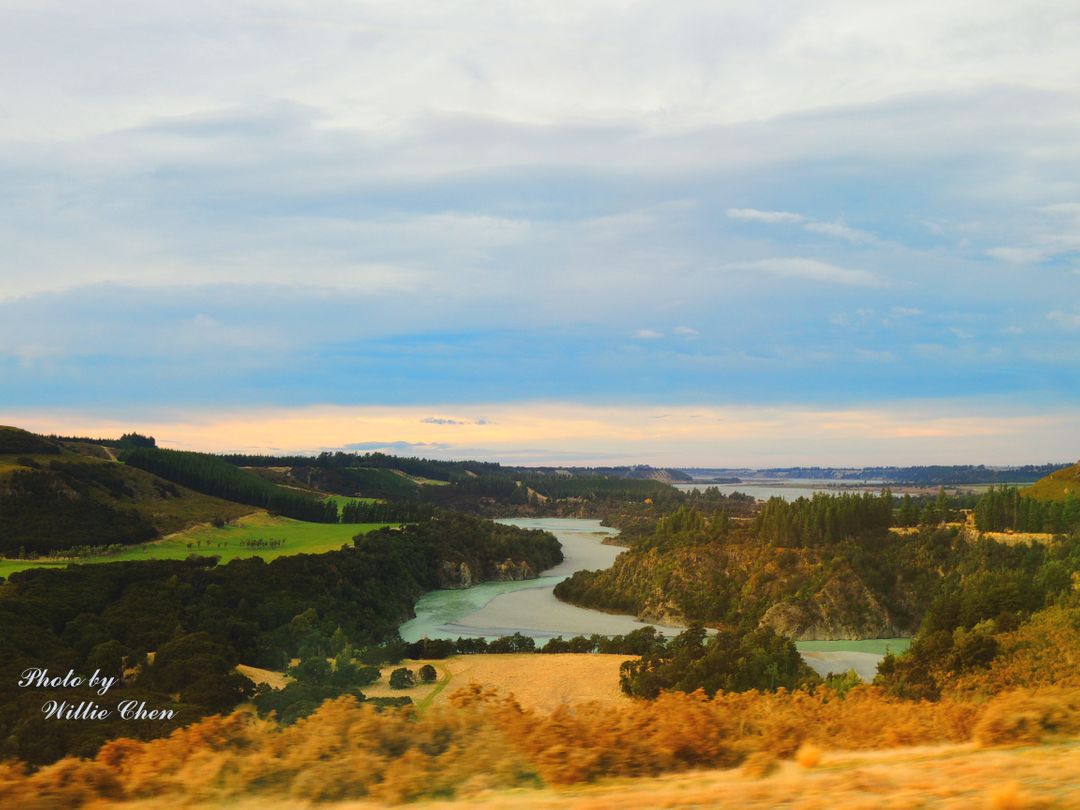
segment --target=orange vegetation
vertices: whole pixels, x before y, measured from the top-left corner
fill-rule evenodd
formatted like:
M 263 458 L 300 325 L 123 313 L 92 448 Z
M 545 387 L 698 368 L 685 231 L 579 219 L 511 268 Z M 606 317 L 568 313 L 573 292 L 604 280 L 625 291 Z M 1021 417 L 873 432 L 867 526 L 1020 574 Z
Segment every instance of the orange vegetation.
M 410 710 L 380 711 L 347 697 L 328 702 L 308 718 L 286 728 L 244 712 L 205 719 L 166 738 L 145 742 L 118 739 L 105 745 L 94 760 L 67 759 L 30 774 L 17 764 L 0 765 L 0 807 L 76 806 L 93 799 L 166 802 L 232 802 L 255 796 L 266 802 L 374 800 L 386 803 L 475 796 L 483 791 L 589 782 L 609 777 L 647 777 L 692 769 L 729 768 L 754 757 L 761 775 L 770 772 L 769 760 L 797 757 L 807 775 L 833 766 L 833 751 L 958 743 L 974 739 L 983 746 L 1080 736 L 1080 691 L 1062 689 L 1005 693 L 982 704 L 952 700 L 915 703 L 889 699 L 874 687 L 856 687 L 842 699 L 830 691 L 722 694 L 712 701 L 702 695 L 666 694 L 652 702 L 565 704 L 548 713 L 524 709 L 512 699 L 472 686 L 420 716 Z

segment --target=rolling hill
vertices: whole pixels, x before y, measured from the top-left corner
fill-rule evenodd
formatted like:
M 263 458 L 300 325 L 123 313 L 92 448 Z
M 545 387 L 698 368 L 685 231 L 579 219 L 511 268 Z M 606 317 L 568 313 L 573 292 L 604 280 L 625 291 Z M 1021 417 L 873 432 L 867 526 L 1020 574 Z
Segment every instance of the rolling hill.
M 1078 463 L 1049 474 L 1032 485 L 1024 489 L 1021 494 L 1043 501 L 1063 501 L 1069 493 L 1080 498 L 1080 461 Z
M 107 451 L 96 445 L 63 442 L 4 425 L 0 429 L 0 556 L 35 555 L 78 546 L 127 545 L 145 541 L 201 523 L 230 520 L 254 512 L 254 508 L 200 493 L 137 468 L 117 463 Z

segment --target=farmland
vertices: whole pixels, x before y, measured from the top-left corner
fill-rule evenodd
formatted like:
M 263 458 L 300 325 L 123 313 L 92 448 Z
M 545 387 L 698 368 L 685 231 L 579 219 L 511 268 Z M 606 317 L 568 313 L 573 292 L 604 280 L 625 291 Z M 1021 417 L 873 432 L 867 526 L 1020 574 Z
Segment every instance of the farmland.
M 337 524 L 311 523 L 259 512 L 239 518 L 221 528 L 203 524 L 152 542 L 126 547 L 113 554 L 95 554 L 77 558 L 25 560 L 0 559 L 0 576 L 7 576 L 16 571 L 42 567 L 61 567 L 73 563 L 94 563 L 136 560 L 165 559 L 183 559 L 193 554 L 220 557 L 222 563 L 239 558 L 259 556 L 268 561 L 286 555 L 334 551 L 351 542 L 354 536 L 378 528 L 385 524 Z

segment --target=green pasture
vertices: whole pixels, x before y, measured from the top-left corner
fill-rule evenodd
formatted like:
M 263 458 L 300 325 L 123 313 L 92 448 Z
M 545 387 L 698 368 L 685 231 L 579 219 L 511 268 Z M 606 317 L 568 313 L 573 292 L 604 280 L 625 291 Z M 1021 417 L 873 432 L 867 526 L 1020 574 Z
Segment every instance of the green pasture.
M 240 518 L 221 528 L 205 525 L 186 530 L 156 541 L 127 547 L 115 554 L 60 559 L 46 558 L 35 560 L 0 559 L 0 576 L 5 577 L 17 571 L 45 567 L 62 567 L 74 563 L 84 564 L 136 560 L 167 559 L 184 559 L 190 555 L 218 556 L 223 563 L 235 559 L 259 556 L 268 561 L 282 556 L 306 553 L 321 553 L 336 550 L 350 543 L 355 535 L 371 531 L 388 524 L 328 524 L 299 521 L 260 512 Z M 252 541 L 283 541 L 279 544 L 254 545 Z

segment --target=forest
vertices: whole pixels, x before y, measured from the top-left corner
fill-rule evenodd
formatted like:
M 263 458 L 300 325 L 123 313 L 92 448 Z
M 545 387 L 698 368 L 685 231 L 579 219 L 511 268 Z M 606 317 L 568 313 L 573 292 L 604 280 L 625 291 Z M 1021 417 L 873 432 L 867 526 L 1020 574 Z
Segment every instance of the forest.
M 444 565 L 471 565 L 480 577 L 508 561 L 538 572 L 562 559 L 557 539 L 544 532 L 499 525 L 465 515 L 440 515 L 424 523 L 357 536 L 353 547 L 325 554 L 282 557 L 268 563 L 253 557 L 215 566 L 215 559 L 194 557 L 186 561 L 119 562 L 20 572 L 0 584 L 0 631 L 5 653 L 0 662 L 0 683 L 14 684 L 25 667 L 117 672 L 134 667 L 140 672 L 125 689 L 164 703 L 178 690 L 181 724 L 233 706 L 251 692 L 251 684 L 230 672 L 239 663 L 279 670 L 293 657 L 325 656 L 346 643 L 359 649 L 395 637 L 398 625 L 409 617 L 420 594 L 439 587 Z M 40 716 L 40 696 L 5 688 L 0 714 L 0 755 L 38 763 L 51 761 L 66 753 L 90 753 L 119 727 L 82 723 L 47 724 Z M 165 726 L 152 726 L 146 733 L 161 733 Z M 158 654 L 148 666 L 149 653 Z

